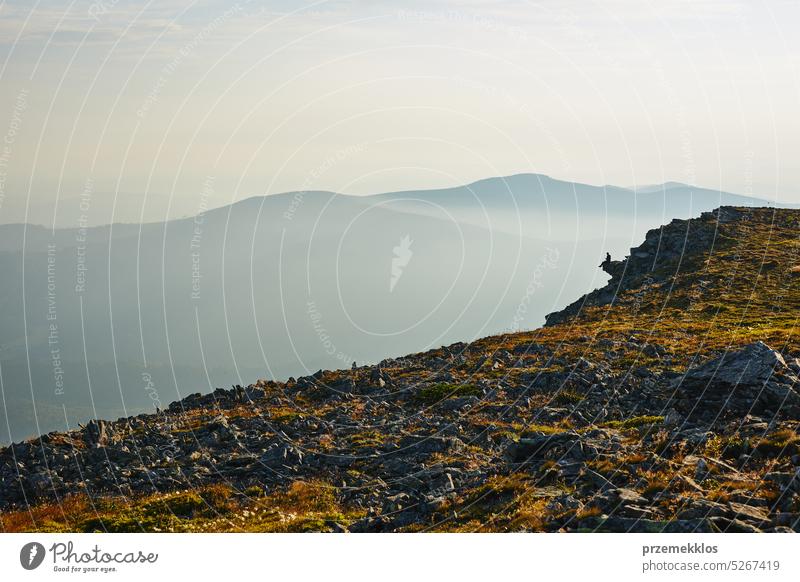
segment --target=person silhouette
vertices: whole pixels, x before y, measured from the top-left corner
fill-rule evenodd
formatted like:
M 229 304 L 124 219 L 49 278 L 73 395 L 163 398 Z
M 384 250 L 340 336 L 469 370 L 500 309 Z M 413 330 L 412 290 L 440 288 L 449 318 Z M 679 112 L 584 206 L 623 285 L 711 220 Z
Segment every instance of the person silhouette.
M 607 251 L 605 260 L 598 267 L 603 268 L 611 264 L 611 256 L 609 252 L 608 253 Z

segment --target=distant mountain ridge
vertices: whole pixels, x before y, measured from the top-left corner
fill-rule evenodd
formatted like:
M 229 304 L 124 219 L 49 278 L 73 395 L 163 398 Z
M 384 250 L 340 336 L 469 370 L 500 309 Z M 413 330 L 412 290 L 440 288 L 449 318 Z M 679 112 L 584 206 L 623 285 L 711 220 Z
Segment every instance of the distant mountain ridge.
M 278 204 L 290 206 L 291 200 L 299 196 L 324 195 L 346 196 L 357 199 L 394 200 L 408 198 L 450 205 L 491 204 L 500 203 L 509 207 L 529 208 L 533 207 L 556 211 L 562 206 L 559 197 L 577 197 L 584 210 L 597 211 L 593 204 L 606 196 L 613 205 L 631 196 L 669 192 L 680 197 L 695 196 L 697 205 L 703 208 L 714 198 L 721 205 L 798 207 L 787 203 L 778 203 L 765 199 L 695 186 L 673 181 L 657 184 L 632 187 L 609 185 L 598 186 L 553 178 L 546 174 L 520 173 L 506 176 L 492 177 L 457 186 L 437 188 L 386 192 L 362 195 L 352 195 L 323 190 L 305 191 L 291 191 L 266 195 L 255 195 L 208 209 L 207 213 L 224 209 L 231 205 L 269 198 Z M 54 221 L 54 204 L 27 206 L 9 195 L 0 214 L 0 226 L 26 223 L 52 229 L 54 222 L 57 229 L 74 228 L 82 216 L 88 218 L 89 226 L 95 227 L 113 224 L 138 224 L 140 216 L 144 215 L 144 223 L 163 222 L 167 207 L 163 202 L 171 197 L 165 194 L 149 194 L 147 198 L 129 193 L 93 192 L 89 204 L 82 208 L 80 197 L 61 196 Z M 677 207 L 668 203 L 663 209 L 665 220 L 677 216 L 672 210 Z M 190 218 L 195 214 L 169 218 L 167 222 Z M 684 199 L 677 208 L 684 209 L 686 203 Z M 27 210 L 28 220 L 23 220 Z M 651 200 L 641 200 L 649 204 Z

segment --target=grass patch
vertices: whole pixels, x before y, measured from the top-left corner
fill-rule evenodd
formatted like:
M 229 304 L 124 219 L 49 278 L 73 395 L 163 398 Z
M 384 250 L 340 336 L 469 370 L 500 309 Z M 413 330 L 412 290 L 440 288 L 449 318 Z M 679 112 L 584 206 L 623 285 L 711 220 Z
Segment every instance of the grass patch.
M 619 421 L 620 420 L 610 421 L 600 425 L 606 428 L 627 429 L 638 428 L 644 426 L 663 423 L 665 417 L 661 416 L 657 416 L 643 415 Z
M 111 532 L 118 533 L 144 531 L 186 531 L 187 522 L 197 520 L 214 518 L 228 513 L 238 506 L 233 499 L 234 490 L 224 485 L 211 485 L 195 491 L 185 491 L 152 497 L 138 504 L 131 504 L 121 501 L 116 501 L 107 505 L 106 510 L 98 515 L 85 519 L 78 526 L 78 530 L 86 532 Z
M 321 481 L 296 481 L 285 489 L 268 495 L 259 487 L 247 488 L 242 496 L 226 485 L 211 485 L 193 490 L 151 495 L 132 499 L 120 498 L 90 498 L 85 495 L 70 496 L 58 504 L 43 504 L 28 511 L 24 510 L 2 513 L 3 532 L 185 532 L 283 532 L 332 531 L 334 522 L 346 525 L 365 514 L 362 509 L 347 509 L 337 500 L 337 488 Z
M 291 533 L 332 531 L 334 522 L 346 525 L 363 515 L 363 510 L 347 510 L 338 502 L 335 487 L 321 481 L 296 481 L 284 491 L 273 494 L 258 503 L 258 507 L 246 522 L 245 530 L 256 532 L 280 532 Z
M 272 421 L 283 424 L 290 423 L 301 417 L 300 413 L 295 410 L 288 408 L 277 408 L 269 411 L 270 413 L 269 417 Z
M 480 388 L 472 384 L 461 384 L 440 383 L 422 388 L 415 393 L 415 399 L 422 404 L 429 406 L 450 398 L 469 396 L 479 396 L 483 393 Z
M 789 429 L 783 429 L 768 435 L 754 444 L 754 449 L 766 457 L 772 458 L 797 454 L 800 447 L 800 437 L 793 431 Z
M 553 425 L 531 424 L 526 426 L 520 433 L 520 437 L 525 438 L 536 436 L 540 434 L 550 435 L 553 434 L 560 434 L 570 429 L 567 427 Z
M 370 431 L 366 431 L 354 434 L 349 438 L 349 443 L 354 449 L 373 448 L 383 445 L 385 436 L 377 431 L 372 430 Z
M 585 399 L 585 396 L 577 392 L 570 390 L 561 390 L 554 396 L 553 400 L 555 403 L 564 405 L 571 404 L 575 404 L 579 403 Z

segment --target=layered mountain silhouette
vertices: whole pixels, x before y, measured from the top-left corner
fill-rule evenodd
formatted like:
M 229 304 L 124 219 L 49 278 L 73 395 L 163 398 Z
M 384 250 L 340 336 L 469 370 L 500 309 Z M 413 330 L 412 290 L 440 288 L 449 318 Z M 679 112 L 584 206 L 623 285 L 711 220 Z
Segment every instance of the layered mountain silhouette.
M 314 191 L 251 198 L 189 218 L 156 223 L 67 228 L 14 224 L 0 225 L 0 302 L 0 373 L 5 413 L 0 419 L 0 441 L 7 442 L 56 429 L 65 430 L 94 417 L 112 418 L 160 408 L 188 394 L 267 378 L 278 380 L 305 375 L 321 368 L 336 369 L 376 362 L 390 355 L 412 352 L 505 331 L 536 328 L 547 313 L 565 306 L 585 290 L 604 285 L 607 276 L 595 267 L 607 251 L 620 258 L 650 228 L 674 217 L 686 218 L 722 205 L 764 206 L 761 200 L 673 183 L 638 191 L 563 182 L 541 175 L 525 174 L 485 180 L 457 188 L 390 193 L 361 197 Z

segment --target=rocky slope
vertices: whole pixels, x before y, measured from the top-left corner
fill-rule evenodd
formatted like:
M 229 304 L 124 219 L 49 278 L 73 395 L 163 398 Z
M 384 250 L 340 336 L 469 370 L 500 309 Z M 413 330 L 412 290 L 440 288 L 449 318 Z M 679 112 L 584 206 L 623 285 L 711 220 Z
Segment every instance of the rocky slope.
M 312 376 L 192 395 L 156 414 L 92 423 L 71 433 L 54 433 L 0 450 L 0 524 L 5 531 L 678 531 L 800 531 L 800 349 L 796 331 L 800 309 L 800 211 L 725 207 L 692 220 L 677 220 L 651 232 L 626 260 L 609 263 L 610 283 L 550 317 L 545 327 L 532 332 L 492 337 L 349 370 L 318 372 Z

